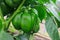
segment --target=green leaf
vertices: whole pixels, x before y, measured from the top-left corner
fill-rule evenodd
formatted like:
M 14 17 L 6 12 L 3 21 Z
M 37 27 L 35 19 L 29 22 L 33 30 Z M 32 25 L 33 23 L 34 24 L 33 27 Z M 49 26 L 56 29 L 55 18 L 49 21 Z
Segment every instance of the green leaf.
M 0 31 L 1 31 L 3 27 L 1 18 L 0 20 Z
M 45 26 L 46 24 L 46 29 L 48 33 L 52 40 L 60 40 L 59 37 L 58 29 L 54 21 L 53 20 L 54 18 L 49 16 L 48 14 L 46 21 Z
M 55 4 L 56 0 L 38 0 L 40 4 L 50 3 L 50 1 L 54 2 Z
M 4 0 L 0 0 L 0 4 L 1 6 L 1 2 Z
M 42 3 L 43 4 L 47 2 L 49 2 L 49 0 L 38 0 L 40 4 Z
M 51 0 L 55 3 L 56 3 L 56 0 Z
M 0 40 L 14 40 L 12 36 L 7 33 L 3 31 L 1 31 L 0 34 Z
M 15 40 L 22 40 L 20 38 L 16 37 L 15 36 Z
M 17 40 L 29 40 L 29 38 L 30 34 L 26 33 L 23 34 L 16 37 Z
M 59 21 L 56 19 L 55 18 L 58 28 L 60 28 L 60 21 Z
M 0 10 L 0 32 L 3 28 L 4 30 L 4 18 L 2 14 L 1 7 Z
M 49 12 L 55 17 L 56 17 L 57 20 L 60 21 L 60 16 L 58 12 L 55 10 L 57 9 L 58 9 L 56 5 L 52 2 L 52 4 L 47 4 L 46 6 Z M 55 8 L 56 8 L 56 9 L 55 9 Z
M 46 18 L 47 14 L 46 16 L 47 12 L 46 9 L 44 5 L 38 5 L 34 7 L 36 8 L 35 9 L 38 11 L 38 15 L 41 21 Z

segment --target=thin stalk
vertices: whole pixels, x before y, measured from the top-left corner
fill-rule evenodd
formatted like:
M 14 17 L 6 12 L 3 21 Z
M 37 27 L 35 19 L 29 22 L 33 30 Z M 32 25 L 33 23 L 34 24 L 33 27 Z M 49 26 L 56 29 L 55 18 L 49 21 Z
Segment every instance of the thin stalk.
M 2 22 L 2 27 L 1 25 L 2 29 L 3 31 L 5 27 L 5 22 L 4 17 L 0 6 L 0 19 Z
M 34 35 L 32 34 L 30 34 L 30 36 L 29 40 L 34 40 Z
M 6 28 L 7 26 L 8 28 L 8 26 L 13 18 L 15 17 L 18 12 L 20 12 L 23 5 L 26 0 L 23 0 L 22 2 L 17 9 L 10 18 L 7 22 Z
M 0 17 L 3 22 L 4 20 L 3 14 L 1 8 L 1 6 L 0 9 Z

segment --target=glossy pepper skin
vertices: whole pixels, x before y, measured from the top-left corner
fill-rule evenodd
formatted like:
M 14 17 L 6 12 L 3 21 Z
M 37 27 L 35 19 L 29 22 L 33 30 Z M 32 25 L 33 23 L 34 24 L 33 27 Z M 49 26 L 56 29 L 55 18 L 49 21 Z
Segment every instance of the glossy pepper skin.
M 23 13 L 19 13 L 13 18 L 12 23 L 15 28 L 15 29 L 20 30 L 21 28 L 21 14 Z
M 33 8 L 33 9 L 29 11 L 32 12 L 31 14 L 33 21 L 32 19 L 32 23 L 34 20 L 33 26 L 32 33 L 37 33 L 39 30 L 40 26 L 39 25 L 39 21 L 37 13 L 38 14 L 36 11 L 37 10 Z
M 34 28 L 33 29 L 33 33 L 37 33 L 38 32 L 40 27 L 39 24 L 35 24 Z
M 32 30 L 34 34 L 35 33 L 38 32 L 39 28 L 39 24 L 37 25 L 36 23 L 38 20 L 37 21 L 38 17 L 32 8 L 31 10 L 27 11 L 29 10 L 25 10 L 24 14 L 22 16 L 21 23 L 21 27 L 23 31 L 27 33 L 31 33 Z
M 40 27 L 39 22 L 39 20 L 38 17 L 33 27 L 33 31 L 32 29 L 33 33 L 37 33 L 39 31 Z
M 31 23 L 32 19 L 31 21 L 31 15 L 27 13 L 24 13 L 22 16 L 21 23 L 21 27 L 23 31 L 28 33 L 29 32 L 32 30 L 32 24 L 31 26 L 32 22 Z
M 17 29 L 19 30 L 21 28 L 21 30 L 23 30 L 25 33 L 30 33 L 33 30 L 34 27 L 34 30 L 38 30 L 38 29 L 36 29 L 37 26 L 35 25 L 37 21 L 37 15 L 35 14 L 35 12 L 33 12 L 33 10 L 25 10 L 23 12 L 19 13 L 13 18 L 12 23 L 14 26 Z M 34 26 L 36 26 L 35 29 Z M 35 31 L 34 32 L 35 32 Z

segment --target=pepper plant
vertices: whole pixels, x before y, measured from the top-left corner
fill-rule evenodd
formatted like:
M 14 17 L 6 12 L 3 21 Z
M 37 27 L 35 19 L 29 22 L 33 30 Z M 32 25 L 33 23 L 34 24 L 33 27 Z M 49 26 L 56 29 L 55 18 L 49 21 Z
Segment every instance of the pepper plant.
M 58 30 L 60 22 L 60 14 L 59 16 L 60 13 L 57 11 L 55 11 L 59 9 L 56 5 L 56 0 L 0 0 L 0 40 L 34 40 L 34 36 L 33 38 L 35 32 L 36 34 L 38 32 L 40 28 L 38 27 L 40 27 L 39 23 L 42 23 L 43 20 L 47 21 L 45 23 L 45 25 L 46 29 L 48 33 L 52 40 L 60 40 Z M 14 33 L 17 29 L 18 32 L 16 33 L 19 35 L 14 34 Z M 13 29 L 10 25 L 12 22 L 13 27 Z M 50 7 L 52 4 L 52 8 L 53 8 L 55 9 L 51 9 Z M 4 18 L 5 16 L 6 18 L 7 19 Z

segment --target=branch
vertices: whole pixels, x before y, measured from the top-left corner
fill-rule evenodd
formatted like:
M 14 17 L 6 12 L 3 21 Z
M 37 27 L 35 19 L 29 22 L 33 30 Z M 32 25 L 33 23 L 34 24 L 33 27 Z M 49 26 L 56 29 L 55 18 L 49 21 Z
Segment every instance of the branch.
M 7 22 L 6 26 L 7 28 L 13 18 L 15 17 L 17 13 L 21 11 L 21 8 L 26 0 L 23 0 L 22 2 L 17 9 L 10 18 Z

